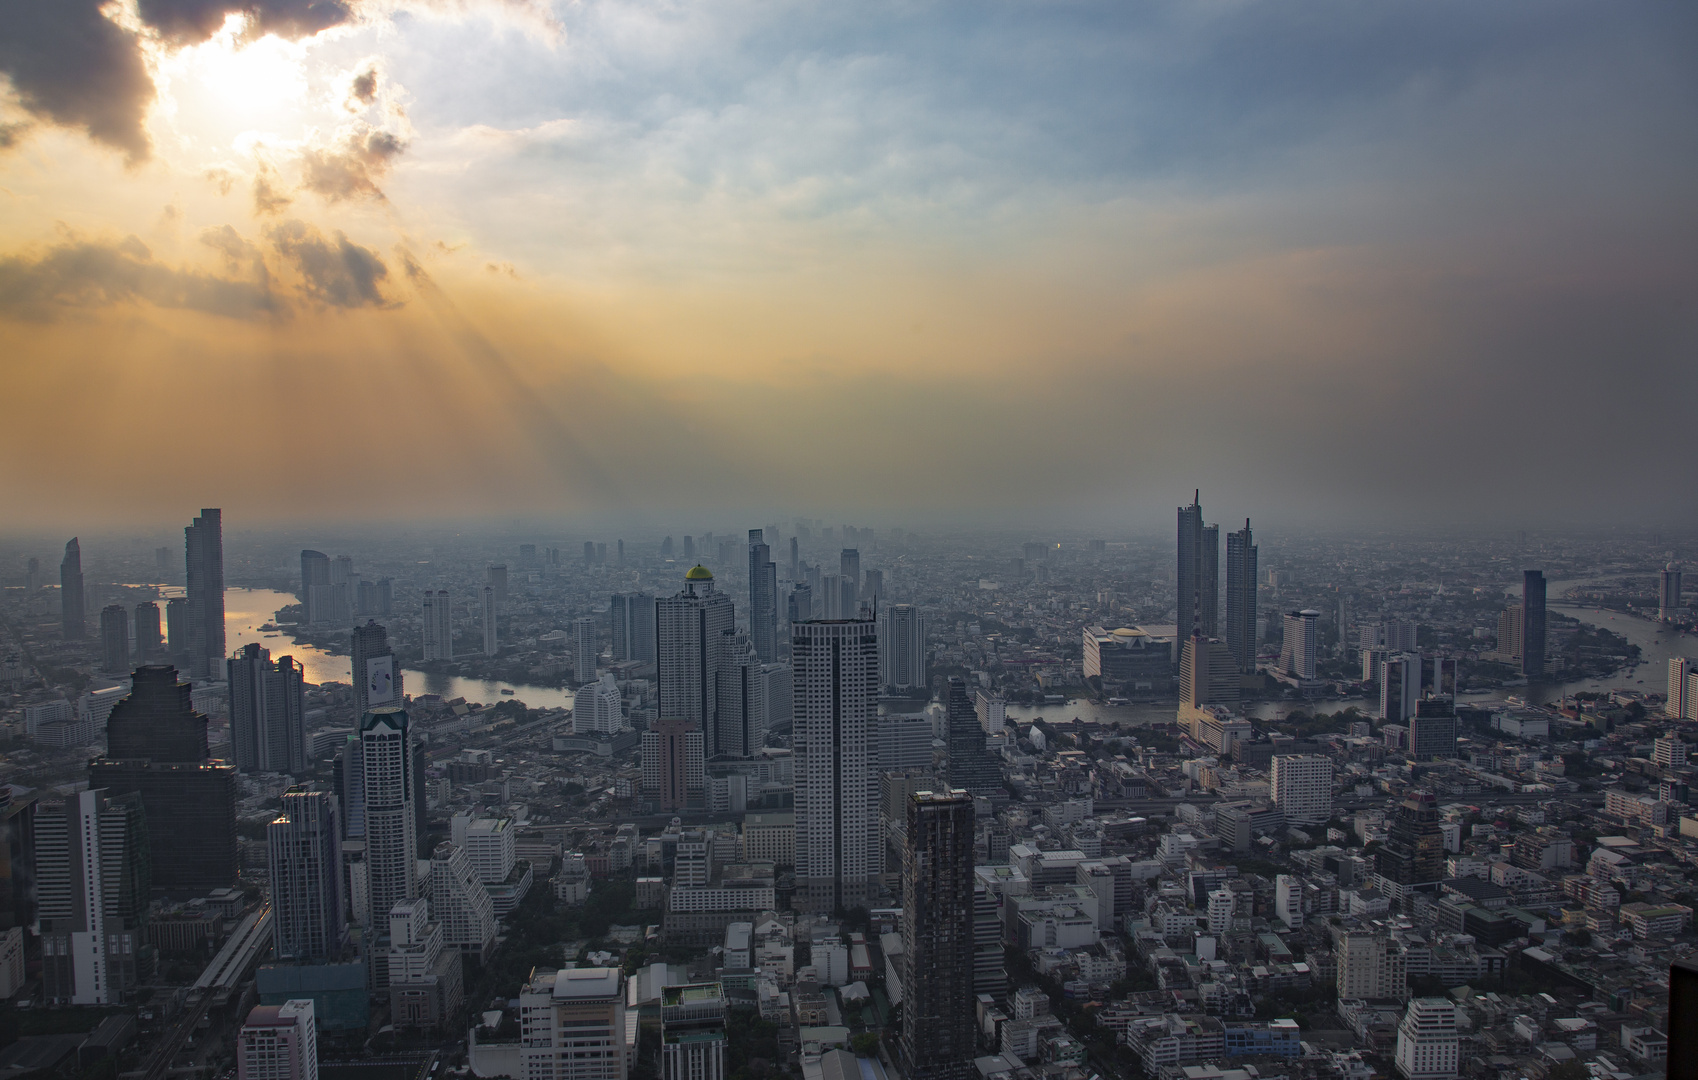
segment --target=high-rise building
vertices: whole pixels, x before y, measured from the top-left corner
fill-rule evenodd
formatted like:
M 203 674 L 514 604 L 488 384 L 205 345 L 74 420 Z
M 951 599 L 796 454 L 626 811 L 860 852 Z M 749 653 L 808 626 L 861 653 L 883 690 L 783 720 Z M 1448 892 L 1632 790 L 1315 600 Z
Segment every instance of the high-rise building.
M 1284 617 L 1281 659 L 1281 666 L 1287 675 L 1305 681 L 1315 680 L 1319 646 L 1319 612 L 1311 609 L 1286 612 Z
M 1287 822 L 1299 824 L 1321 824 L 1331 819 L 1332 807 L 1333 763 L 1329 758 L 1317 755 L 1275 755 L 1271 762 L 1271 794 L 1273 803 L 1282 813 Z
M 1382 886 L 1398 900 L 1407 902 L 1413 892 L 1434 890 L 1444 875 L 1444 847 L 1436 798 L 1431 791 L 1412 791 L 1401 801 L 1389 825 L 1387 838 L 1375 854 L 1376 871 Z
M 1673 621 L 1678 615 L 1682 606 L 1682 567 L 1677 563 L 1669 562 L 1661 573 L 1659 593 L 1659 620 L 1666 622 Z
M 1226 623 L 1224 638 L 1240 672 L 1249 673 L 1255 671 L 1257 636 L 1257 570 L 1258 548 L 1253 542 L 1250 523 L 1247 518 L 1243 530 L 1228 534 L 1226 545 L 1227 558 L 1225 615 Z M 1179 612 L 1182 626 L 1186 614 L 1183 610 Z
M 430 873 L 427 881 L 431 915 L 441 924 L 444 945 L 481 962 L 493 946 L 497 927 L 492 901 L 483 883 L 478 879 L 466 850 L 458 845 L 444 840 L 432 852 Z
M 889 691 L 896 694 L 908 694 L 928 689 L 925 640 L 926 624 L 917 607 L 911 604 L 892 604 L 881 612 L 882 627 L 881 632 L 880 683 Z
M 1525 569 L 1523 576 L 1521 651 L 1521 672 L 1533 679 L 1542 678 L 1545 672 L 1546 656 L 1546 580 L 1542 571 Z
M 25 932 L 36 922 L 38 893 L 36 883 L 35 824 L 37 804 L 33 797 L 14 798 L 10 786 L 0 786 L 0 937 L 16 931 Z
M 763 673 L 763 666 L 750 645 L 743 646 L 740 657 L 734 635 L 728 635 L 721 647 L 722 659 L 716 674 L 716 695 L 715 722 L 704 749 L 709 759 L 733 758 L 744 759 L 754 756 L 764 746 L 767 728 L 767 681 Z
M 796 585 L 789 594 L 788 601 L 787 620 L 791 625 L 811 620 L 813 616 L 813 599 L 811 586 L 805 583 Z
M 494 592 L 498 618 L 505 619 L 508 609 L 509 579 L 507 566 L 503 564 L 491 564 L 486 569 L 486 583 Z
M 40 562 L 39 558 L 33 556 L 28 559 L 26 571 L 26 594 L 32 598 L 41 586 Z M 160 552 L 167 550 L 161 547 Z M 160 569 L 164 569 L 163 562 Z
M 655 599 L 651 594 L 613 594 L 610 606 L 610 625 L 613 660 L 647 663 L 656 661 Z
M 1499 615 L 1497 629 L 1497 642 L 1496 653 L 1499 661 L 1519 666 L 1522 662 L 1523 654 L 1522 636 L 1523 626 L 1522 609 L 1520 605 L 1509 605 Z
M 1380 689 L 1379 719 L 1391 723 L 1402 724 L 1412 716 L 1420 696 L 1421 664 L 1419 656 L 1412 654 L 1389 655 L 1380 665 L 1378 678 Z
M 301 598 L 305 621 L 309 626 L 328 625 L 332 601 L 330 594 L 331 581 L 329 557 L 322 552 L 304 548 L 300 553 L 301 569 Z
M 1337 997 L 1339 1001 L 1390 998 L 1402 999 L 1408 995 L 1406 957 L 1388 935 L 1366 930 L 1351 930 L 1340 935 L 1335 951 L 1337 971 L 1336 980 Z
M 603 672 L 596 682 L 587 683 L 575 692 L 573 706 L 573 730 L 575 734 L 617 732 L 624 724 L 621 695 L 612 672 Z
M 50 1002 L 78 1005 L 114 1004 L 137 985 L 149 952 L 146 929 L 151 887 L 148 827 L 139 795 L 115 795 L 93 788 L 36 807 L 34 840 L 39 923 L 42 957 L 42 994 Z
M 186 593 L 191 677 L 215 678 L 222 673 L 225 656 L 225 617 L 221 511 L 215 508 L 203 508 L 201 514 L 185 530 Z
M 661 811 L 683 809 L 701 805 L 703 797 L 704 750 L 702 732 L 697 724 L 683 718 L 662 716 L 643 733 L 641 743 L 642 791 L 645 799 L 655 803 Z
M 337 799 L 329 792 L 299 786 L 283 793 L 279 815 L 267 826 L 267 840 L 274 951 L 278 959 L 299 961 L 328 960 L 339 957 L 347 940 L 341 836 Z
M 1413 715 L 1408 719 L 1409 731 L 1409 757 L 1418 761 L 1453 758 L 1457 756 L 1458 724 L 1453 697 L 1435 695 L 1416 700 Z
M 962 677 L 950 676 L 945 700 L 949 753 L 947 776 L 951 788 L 965 791 L 973 796 L 1005 796 L 1000 767 L 986 747 L 986 732 L 980 723 L 974 702 Z
M 269 652 L 257 643 L 250 643 L 226 663 L 229 694 L 232 749 L 237 769 L 243 772 L 267 772 L 299 775 L 307 772 L 304 720 L 304 679 L 302 665 L 285 656 L 272 663 Z
M 1460 1042 L 1457 1007 L 1450 999 L 1440 998 L 1412 998 L 1399 1026 L 1395 1049 L 1395 1067 L 1408 1080 L 1449 1080 L 1460 1075 Z
M 1241 679 L 1237 664 L 1226 644 L 1218 639 L 1194 635 L 1183 640 L 1180 659 L 1180 717 L 1187 720 L 1208 704 L 1236 711 L 1241 703 Z
M 656 601 L 658 688 L 658 715 L 690 721 L 711 744 L 717 693 L 717 673 L 727 632 L 735 629 L 734 605 L 729 597 L 716 591 L 712 572 L 699 565 L 686 572 L 684 588 L 673 596 Z
M 1217 637 L 1218 592 L 1219 527 L 1204 525 L 1198 492 L 1192 505 L 1178 508 L 1177 621 L 1182 637 L 1198 630 L 1205 637 Z
M 257 1005 L 252 1009 L 237 1036 L 237 1080 L 318 1080 L 319 1072 L 314 1001 L 310 998 L 290 999 L 279 1005 Z
M 209 755 L 207 718 L 192 708 L 190 684 L 178 681 L 177 670 L 168 665 L 148 665 L 133 671 L 131 693 L 115 705 L 107 721 L 107 755 L 89 762 L 89 788 L 106 789 L 112 797 L 139 791 L 145 811 L 153 889 L 175 899 L 198 897 L 235 884 L 237 873 L 235 768 L 214 763 Z
M 1008 987 L 1008 978 L 1005 966 L 1005 953 L 1002 937 L 1002 921 L 998 895 L 981 882 L 976 882 L 974 892 L 974 994 L 990 994 L 995 1001 L 1005 999 Z
M 778 659 L 778 599 L 776 566 L 771 557 L 771 550 L 761 529 L 749 530 L 749 587 L 750 591 L 749 630 L 751 646 L 761 663 L 772 663 Z
M 128 615 L 122 605 L 111 604 L 101 610 L 100 629 L 102 652 L 102 668 L 109 672 L 124 672 L 128 670 L 130 661 Z
M 83 640 L 86 636 L 86 624 L 83 576 L 81 566 L 79 538 L 74 537 L 66 543 L 60 570 L 60 587 L 62 634 L 64 640 Z
M 363 626 L 356 626 L 350 636 L 352 681 L 356 714 L 362 716 L 375 707 L 400 703 L 404 700 L 402 671 L 395 665 L 393 649 L 388 640 L 386 627 L 369 619 Z
M 1409 652 L 1418 649 L 1418 624 L 1411 620 L 1383 618 L 1359 627 L 1358 645 L 1363 649 L 1382 647 L 1392 652 Z
M 661 1080 L 724 1080 L 726 1039 L 725 1000 L 721 983 L 711 982 L 665 986 L 661 990 Z
M 878 757 L 876 736 L 879 648 L 877 623 L 870 618 L 796 624 L 792 629 L 793 708 L 793 798 L 796 821 L 797 908 L 822 914 L 866 904 L 869 880 L 879 865 L 880 840 L 876 828 Z
M 454 654 L 452 604 L 447 590 L 427 590 L 423 594 L 421 611 L 423 627 L 422 658 L 426 661 L 453 659 Z
M 846 548 L 841 551 L 840 560 L 840 574 L 844 583 L 842 587 L 844 595 L 859 598 L 861 581 L 860 554 L 858 549 Z M 846 609 L 843 618 L 854 618 L 853 609 Z
M 798 580 L 800 571 L 799 544 L 797 537 L 792 536 L 790 542 L 789 580 L 793 582 Z
M 486 584 L 481 591 L 481 613 L 482 655 L 496 657 L 500 651 L 497 609 L 493 587 Z
M 167 644 L 166 648 L 170 663 L 174 664 L 185 663 L 187 652 L 187 603 L 184 597 L 175 597 L 167 599 L 165 615 Z
M 397 706 L 380 706 L 363 715 L 360 727 L 360 750 L 370 904 L 369 926 L 387 926 L 389 913 L 396 903 L 417 897 L 417 824 L 415 810 L 416 763 L 408 714 Z
M 970 1080 L 977 1075 L 973 1064 L 976 1053 L 974 974 L 975 915 L 974 862 L 975 816 L 972 796 L 964 790 L 920 791 L 909 797 L 904 848 L 901 976 L 904 1008 L 900 1045 L 906 1074 L 913 1080 Z
M 596 622 L 592 617 L 582 616 L 575 619 L 573 625 L 574 667 L 574 677 L 581 685 L 595 682 L 600 649 L 599 637 Z
M 1666 693 L 1665 714 L 1672 719 L 1698 719 L 1698 661 L 1688 658 L 1676 657 L 1669 660 Z
M 624 1080 L 628 1074 L 624 1038 L 626 996 L 618 968 L 571 968 L 552 972 L 537 968 L 520 992 L 521 1067 L 524 1080 Z
M 157 603 L 149 600 L 137 604 L 134 610 L 135 632 L 135 662 L 140 665 L 160 662 L 165 659 L 161 628 L 161 614 Z

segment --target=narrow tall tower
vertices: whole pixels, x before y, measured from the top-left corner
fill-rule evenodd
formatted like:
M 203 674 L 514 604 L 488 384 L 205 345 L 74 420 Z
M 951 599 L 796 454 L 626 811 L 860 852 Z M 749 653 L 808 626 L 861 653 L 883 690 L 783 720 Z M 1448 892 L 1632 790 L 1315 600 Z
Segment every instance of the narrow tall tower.
M 975 1076 L 974 981 L 974 926 L 975 904 L 973 864 L 975 817 L 973 799 L 965 790 L 942 792 L 918 791 L 908 799 L 903 873 L 902 976 L 905 1003 L 900 1046 L 908 1074 L 914 1080 L 968 1080 Z
M 304 743 L 304 679 L 302 666 L 286 655 L 272 663 L 269 652 L 257 643 L 250 643 L 226 663 L 229 693 L 232 748 L 237 768 L 243 772 L 272 772 L 298 775 L 307 771 Z
M 763 529 L 751 529 L 749 533 L 749 580 L 750 598 L 749 621 L 750 642 L 760 663 L 771 663 L 777 661 L 777 587 L 776 566 L 772 559 L 770 546 L 765 542 Z
M 189 624 L 188 628 L 191 676 L 201 678 L 213 678 L 220 674 L 225 656 L 224 595 L 221 514 L 219 508 L 202 509 L 202 513 L 185 530 L 185 559 Z
M 343 904 L 343 872 L 337 802 L 330 793 L 302 787 L 289 789 L 282 795 L 280 815 L 267 826 L 271 897 L 273 908 L 273 947 L 278 958 L 288 960 L 322 960 L 338 956 L 347 936 L 347 922 Z
M 86 623 L 83 575 L 81 565 L 79 539 L 74 537 L 67 542 L 60 567 L 62 636 L 66 640 L 83 640 L 86 636 Z
M 1225 641 L 1241 673 L 1252 673 L 1256 665 L 1257 589 L 1257 571 L 1258 549 L 1253 540 L 1250 523 L 1247 518 L 1244 528 L 1227 536 L 1226 613 Z
M 1521 637 L 1522 655 L 1522 673 L 1534 680 L 1541 679 L 1545 672 L 1546 650 L 1546 579 L 1540 570 L 1524 570 L 1523 599 L 1521 607 L 1522 629 Z
M 658 692 L 658 716 L 685 720 L 702 732 L 708 756 L 713 756 L 717 742 L 714 726 L 717 698 L 717 673 L 727 632 L 735 628 L 735 612 L 730 597 L 715 590 L 713 573 L 699 564 L 686 573 L 684 587 L 674 596 L 657 600 L 655 621 L 657 640 Z
M 1200 490 L 1194 497 L 1193 505 L 1178 508 L 1177 553 L 1177 616 L 1182 637 L 1198 632 L 1204 637 L 1217 637 L 1219 597 L 1218 592 L 1219 526 L 1205 526 L 1200 505 Z
M 417 781 L 408 714 L 397 706 L 381 706 L 365 714 L 360 725 L 360 758 L 371 910 L 367 926 L 387 926 L 389 913 L 396 903 L 417 897 L 417 849 L 414 792 Z

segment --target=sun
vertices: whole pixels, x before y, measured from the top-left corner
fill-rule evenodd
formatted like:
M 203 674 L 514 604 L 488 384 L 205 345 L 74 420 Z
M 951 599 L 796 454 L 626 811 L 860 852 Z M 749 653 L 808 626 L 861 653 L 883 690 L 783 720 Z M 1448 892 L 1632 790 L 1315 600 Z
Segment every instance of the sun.
M 234 149 L 258 133 L 293 138 L 309 123 L 312 106 L 304 43 L 289 42 L 272 35 L 248 38 L 248 15 L 239 13 L 228 16 L 223 27 L 205 42 L 158 57 L 162 104 L 173 128 L 191 141 Z

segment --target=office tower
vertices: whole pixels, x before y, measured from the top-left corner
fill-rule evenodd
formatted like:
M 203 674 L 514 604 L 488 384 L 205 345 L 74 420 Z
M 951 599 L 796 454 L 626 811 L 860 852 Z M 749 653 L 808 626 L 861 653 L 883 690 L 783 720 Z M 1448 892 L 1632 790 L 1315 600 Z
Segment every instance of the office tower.
M 159 662 L 164 659 L 164 645 L 161 635 L 161 618 L 158 604 L 152 601 L 139 602 L 134 610 L 135 632 L 135 662 L 142 665 Z
M 519 561 L 522 566 L 531 567 L 535 566 L 537 562 L 537 544 L 520 544 L 518 548 Z
M 449 660 L 454 656 L 452 605 L 447 590 L 427 590 L 423 594 L 421 611 L 423 628 L 422 657 L 424 661 Z
M 1435 656 L 1433 660 L 1432 683 L 1431 693 L 1435 696 L 1449 697 L 1453 701 L 1458 696 L 1459 683 L 1459 660 L 1454 656 Z
M 1226 546 L 1227 561 L 1226 576 L 1226 624 L 1224 638 L 1240 672 L 1255 672 L 1257 637 L 1257 570 L 1258 548 L 1253 542 L 1250 523 L 1247 518 L 1244 528 L 1228 535 Z M 1180 611 L 1182 625 L 1186 612 Z
M 62 636 L 64 640 L 82 640 L 86 635 L 83 576 L 81 567 L 79 539 L 74 537 L 66 543 L 60 568 Z
M 880 684 L 891 693 L 906 694 L 928 690 L 925 638 L 926 624 L 917 607 L 910 604 L 894 604 L 885 608 L 882 614 L 880 673 Z
M 715 590 L 712 572 L 699 565 L 687 572 L 683 589 L 674 596 L 656 601 L 658 685 L 658 716 L 688 720 L 711 742 L 716 696 L 716 679 L 725 632 L 735 629 L 735 615 L 731 598 Z
M 975 927 L 974 856 L 975 816 L 972 796 L 964 790 L 917 792 L 908 801 L 904 851 L 901 977 L 904 1006 L 900 1045 L 906 1073 L 912 1080 L 973 1080 L 975 1076 Z
M 314 1000 L 303 998 L 289 1000 L 280 1005 L 257 1005 L 252 1009 L 237 1036 L 237 1080 L 318 1080 L 319 1073 Z
M 644 798 L 657 804 L 661 811 L 684 809 L 700 805 L 703 797 L 703 734 L 695 722 L 681 718 L 662 716 L 643 733 L 641 744 L 642 789 Z
M 792 630 L 793 706 L 793 797 L 796 826 L 797 908 L 826 914 L 867 903 L 869 876 L 877 870 L 880 839 L 874 826 L 878 767 L 876 724 L 879 649 L 877 623 L 870 619 L 799 623 Z
M 840 554 L 840 574 L 845 583 L 843 587 L 845 596 L 859 597 L 861 579 L 859 550 L 845 547 Z M 853 613 L 846 613 L 841 617 L 852 618 Z
M 107 721 L 107 755 L 89 762 L 89 788 L 106 789 L 111 797 L 139 791 L 145 812 L 154 890 L 173 898 L 198 897 L 235 884 L 237 873 L 235 769 L 210 761 L 206 717 L 192 709 L 189 683 L 179 681 L 175 667 L 149 664 L 133 671 L 131 693 L 114 707 Z
M 1500 612 L 1497 627 L 1497 645 L 1496 652 L 1500 662 L 1509 663 L 1519 667 L 1523 657 L 1522 635 L 1523 619 L 1521 605 L 1510 605 Z
M 582 684 L 593 683 L 596 679 L 597 663 L 600 651 L 599 640 L 595 619 L 587 616 L 574 618 L 573 627 L 574 661 L 573 668 L 576 681 Z
M 617 563 L 623 567 L 625 560 L 625 552 L 623 539 L 618 539 L 616 547 L 616 553 Z
M 1008 983 L 1002 934 L 1002 924 L 999 897 L 982 883 L 976 881 L 974 891 L 974 995 L 989 994 L 996 1000 L 1002 1000 L 1007 996 Z
M 1672 719 L 1698 719 L 1698 696 L 1693 693 L 1695 686 L 1694 677 L 1698 675 L 1698 662 L 1688 658 L 1677 657 L 1669 659 L 1665 712 Z
M 192 677 L 215 678 L 221 674 L 225 657 L 225 618 L 221 510 L 203 508 L 201 514 L 185 530 L 186 590 L 190 663 L 190 673 Z
M 821 576 L 821 586 L 816 603 L 815 617 L 827 620 L 836 620 L 852 617 L 845 614 L 844 607 L 842 602 L 845 590 L 842 576 L 837 574 L 826 574 Z
M 595 565 L 595 546 L 593 541 L 585 541 L 583 545 L 583 560 L 586 567 Z
M 1542 571 L 1526 569 L 1523 576 L 1521 651 L 1521 673 L 1532 679 L 1542 678 L 1545 672 L 1546 654 L 1546 581 Z
M 105 607 L 101 610 L 100 629 L 102 649 L 102 668 L 109 672 L 126 672 L 130 662 L 128 616 L 122 605 L 113 604 Z
M 481 610 L 482 650 L 484 656 L 497 656 L 500 650 L 497 626 L 498 624 L 494 588 L 486 584 L 481 591 Z
M 1218 590 L 1219 526 L 1204 526 L 1199 497 L 1195 497 L 1192 505 L 1178 509 L 1178 581 L 1176 617 L 1182 636 L 1196 630 L 1206 637 L 1217 636 Z
M 297 787 L 283 793 L 279 815 L 266 827 L 273 925 L 273 949 L 278 959 L 299 961 L 328 960 L 339 957 L 347 938 L 347 920 L 343 905 L 344 887 L 338 800 L 329 792 Z
M 429 902 L 422 897 L 396 903 L 388 915 L 387 971 L 391 1018 L 396 1027 L 432 1030 L 443 1026 L 460 1006 L 463 996 L 463 964 L 458 950 L 446 951 L 441 924 L 430 917 Z
M 595 563 L 598 565 L 605 565 L 607 558 L 607 546 L 605 542 L 596 542 Z
M 388 616 L 393 614 L 393 584 L 390 578 L 379 578 L 376 584 L 376 609 L 375 614 L 382 616 Z
M 1271 760 L 1271 794 L 1274 805 L 1279 808 L 1288 822 L 1299 824 L 1320 824 L 1330 820 L 1332 808 L 1333 764 L 1329 758 L 1316 755 L 1276 755 Z
M 800 571 L 799 546 L 798 539 L 793 535 L 790 544 L 789 580 L 794 582 L 798 579 Z
M 362 578 L 358 581 L 355 593 L 355 601 L 353 614 L 357 616 L 370 616 L 378 613 L 377 587 L 375 582 Z
M 1379 718 L 1387 722 L 1401 724 L 1413 716 L 1416 703 L 1420 696 L 1420 658 L 1412 654 L 1388 656 L 1381 664 L 1378 679 L 1380 686 Z
M 725 1080 L 726 1004 L 721 983 L 711 982 L 665 986 L 661 990 L 661 1080 Z
M 951 788 L 965 791 L 973 796 L 1005 796 L 1000 767 L 986 747 L 986 732 L 980 724 L 974 702 L 962 677 L 950 676 L 945 700 L 949 753 L 947 776 Z
M 42 993 L 49 1002 L 78 1005 L 114 1004 L 139 983 L 138 963 L 148 955 L 146 924 L 151 889 L 148 828 L 139 797 L 89 789 L 66 797 L 65 801 L 39 804 L 35 818 L 37 909 L 42 947 Z
M 1672 621 L 1677 617 L 1682 606 L 1682 569 L 1677 563 L 1669 562 L 1661 573 L 1659 595 L 1659 620 L 1666 622 Z
M 1664 736 L 1654 740 L 1653 747 L 1652 762 L 1664 770 L 1674 770 L 1685 769 L 1687 762 L 1687 752 L 1685 744 L 1678 732 L 1671 731 Z
M 166 652 L 172 663 L 176 663 L 186 656 L 187 648 L 187 602 L 182 596 L 167 599 L 165 612 L 166 634 Z
M 305 622 L 309 626 L 326 624 L 330 597 L 330 560 L 323 552 L 304 548 L 300 553 L 301 569 L 301 597 Z
M 1416 700 L 1412 716 L 1408 718 L 1409 730 L 1409 755 L 1412 760 L 1422 761 L 1457 757 L 1458 722 L 1452 697 L 1433 696 Z
M 1362 649 L 1381 647 L 1393 652 L 1407 652 L 1416 650 L 1418 646 L 1418 624 L 1411 620 L 1382 618 L 1362 625 L 1359 629 L 1357 640 L 1358 647 Z
M 777 585 L 776 568 L 762 530 L 749 531 L 749 572 L 750 606 L 749 612 L 750 642 L 761 663 L 775 662 L 778 658 L 778 636 Z
M 361 739 L 355 734 L 350 736 L 337 755 L 334 764 L 334 788 L 340 799 L 340 815 L 343 839 L 364 841 L 365 835 L 364 771 L 361 756 Z M 349 912 L 349 918 L 365 924 L 370 911 L 355 905 Z
M 351 657 L 351 674 L 356 715 L 362 715 L 380 705 L 401 704 L 404 699 L 402 671 L 395 664 L 393 650 L 388 641 L 386 627 L 369 619 L 364 625 L 355 627 L 350 635 Z
M 1444 847 L 1436 798 L 1431 791 L 1412 791 L 1402 800 L 1389 824 L 1387 837 L 1375 855 L 1376 870 L 1386 890 L 1398 900 L 1406 901 L 1413 892 L 1434 890 L 1444 875 Z
M 552 972 L 536 968 L 519 994 L 521 1027 L 520 1074 L 527 1080 L 625 1080 L 628 1072 L 624 1039 L 626 995 L 618 968 L 570 968 Z
M 0 786 L 0 938 L 15 935 L 21 946 L 21 935 L 36 922 L 38 893 L 36 882 L 35 823 L 38 804 L 33 796 L 14 798 L 10 786 Z
M 1339 1001 L 1387 998 L 1404 998 L 1407 994 L 1407 963 L 1404 953 L 1388 935 L 1366 930 L 1352 930 L 1339 935 L 1335 949 L 1337 969 L 1337 996 Z
M 716 674 L 716 702 L 714 728 L 706 734 L 704 752 L 709 759 L 731 758 L 742 759 L 751 757 L 764 745 L 767 728 L 767 684 L 762 665 L 751 646 L 742 646 L 742 656 L 737 655 L 739 647 L 734 636 L 727 633 L 721 647 L 722 660 Z
M 793 625 L 797 623 L 811 620 L 813 616 L 812 607 L 812 591 L 809 585 L 803 583 L 795 586 L 790 593 L 788 600 L 788 622 Z
M 271 772 L 298 775 L 308 771 L 305 750 L 303 666 L 284 655 L 273 664 L 269 652 L 257 643 L 250 643 L 226 663 L 229 695 L 232 748 L 236 767 L 243 772 Z
M 1226 644 L 1218 639 L 1194 635 L 1183 640 L 1180 662 L 1180 717 L 1188 718 L 1207 705 L 1216 705 L 1236 712 L 1241 705 L 1241 679 L 1237 664 Z
M 486 567 L 486 584 L 493 589 L 498 618 L 505 619 L 508 609 L 508 567 L 504 564 L 496 564 Z
M 1281 667 L 1287 675 L 1305 681 L 1313 681 L 1316 677 L 1316 668 L 1319 646 L 1319 612 L 1311 609 L 1287 612 L 1284 617 L 1281 659 Z
M 427 887 L 431 914 L 441 924 L 444 945 L 482 962 L 494 944 L 497 926 L 493 903 L 485 886 L 478 878 L 465 848 L 444 840 L 433 849 Z
M 576 734 L 617 732 L 623 724 L 622 699 L 613 674 L 605 671 L 597 681 L 585 684 L 575 692 L 573 707 L 573 730 Z
M 655 615 L 655 597 L 642 593 L 612 595 L 610 608 L 612 656 L 615 661 L 628 660 L 652 664 L 656 659 Z
M 397 706 L 380 706 L 363 715 L 360 726 L 360 751 L 370 905 L 367 926 L 383 927 L 394 904 L 417 897 L 416 861 L 418 844 L 415 799 L 417 778 L 413 742 L 407 713 Z
M 26 573 L 26 595 L 33 597 L 41 584 L 40 575 L 40 559 L 32 556 L 28 559 Z
M 683 538 L 683 546 L 682 550 L 683 558 L 687 561 L 695 559 L 695 548 L 694 537 L 686 534 Z
M 815 606 L 815 618 L 822 617 L 821 613 L 825 610 L 823 567 L 819 564 L 803 567 L 803 577 L 810 590 Z
M 1397 1070 L 1408 1080 L 1449 1080 L 1460 1075 L 1460 1042 L 1457 1007 L 1450 999 L 1438 998 L 1411 998 L 1398 1030 L 1394 1059 Z
M 882 570 L 873 569 L 863 571 L 862 599 L 876 604 L 884 599 L 884 575 Z
M 355 577 L 350 556 L 343 555 L 330 560 L 330 580 L 329 607 L 324 620 L 332 625 L 345 626 L 352 622 Z

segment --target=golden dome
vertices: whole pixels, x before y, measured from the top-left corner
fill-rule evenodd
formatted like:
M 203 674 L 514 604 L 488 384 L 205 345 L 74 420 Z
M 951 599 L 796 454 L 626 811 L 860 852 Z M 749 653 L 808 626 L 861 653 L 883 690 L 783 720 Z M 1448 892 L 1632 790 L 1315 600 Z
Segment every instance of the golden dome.
M 698 564 L 687 572 L 685 576 L 685 580 L 690 581 L 709 581 L 713 580 L 713 573 L 703 566 Z

